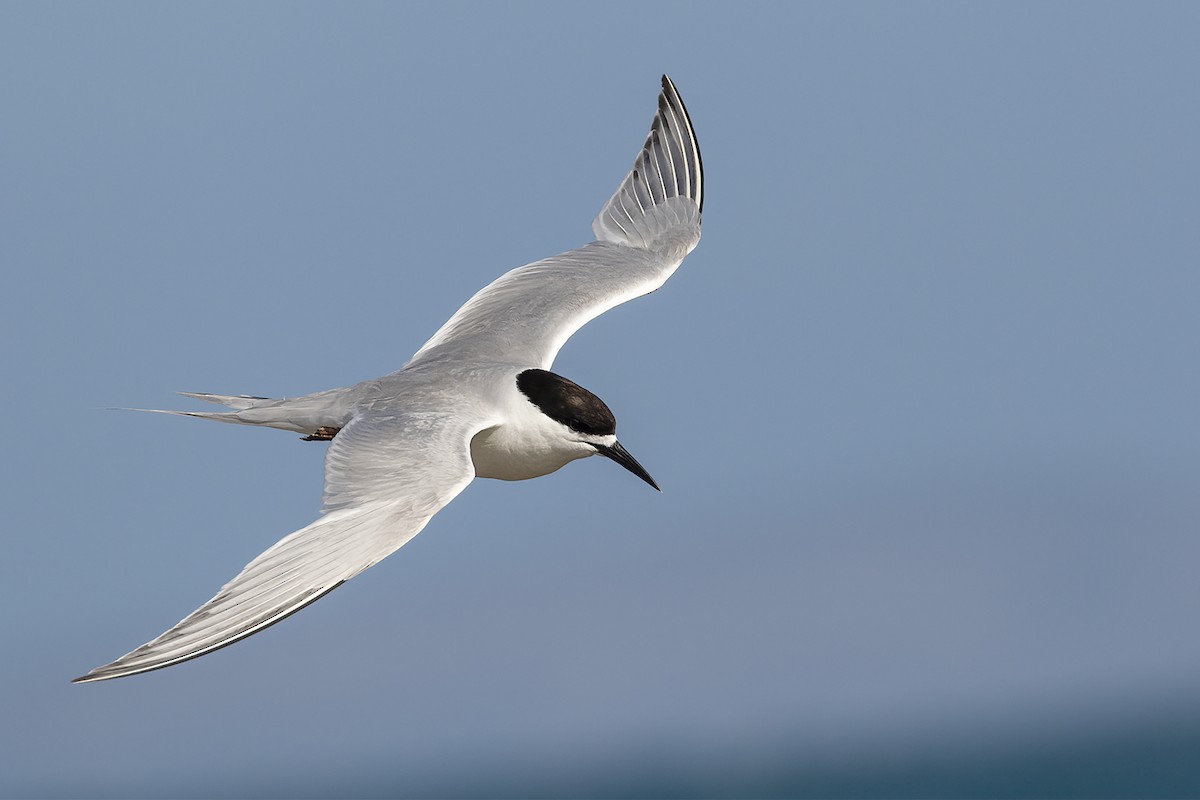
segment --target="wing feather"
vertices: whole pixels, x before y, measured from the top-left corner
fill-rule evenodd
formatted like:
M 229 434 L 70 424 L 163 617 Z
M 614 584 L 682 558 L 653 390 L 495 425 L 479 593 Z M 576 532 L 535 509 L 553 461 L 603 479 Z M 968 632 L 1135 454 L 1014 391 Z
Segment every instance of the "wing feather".
M 170 666 L 208 653 L 256 633 L 298 611 L 401 547 L 421 530 L 434 514 L 467 486 L 475 475 L 469 452 L 470 438 L 486 424 L 465 421 L 448 413 L 369 415 L 354 418 L 335 438 L 326 457 L 325 513 L 311 524 L 287 536 L 254 559 L 214 597 L 163 634 L 118 659 L 75 680 L 82 683 L 121 677 Z
M 677 228 L 695 225 L 697 238 L 703 199 L 702 163 L 693 127 L 682 100 L 670 79 L 664 75 L 656 114 L 652 122 L 649 134 L 632 168 L 593 223 L 593 230 L 598 240 L 654 249 L 678 236 Z M 695 213 L 680 216 L 680 210 L 691 210 Z

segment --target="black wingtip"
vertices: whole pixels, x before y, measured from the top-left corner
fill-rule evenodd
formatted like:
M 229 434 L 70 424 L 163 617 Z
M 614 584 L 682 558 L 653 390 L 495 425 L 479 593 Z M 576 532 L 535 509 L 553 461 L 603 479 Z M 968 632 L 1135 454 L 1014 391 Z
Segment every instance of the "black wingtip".
M 664 73 L 661 77 L 662 88 L 664 95 L 668 93 L 672 95 L 684 117 L 688 128 L 692 130 L 694 139 L 694 129 L 685 104 L 675 85 L 668 75 Z M 703 161 L 699 146 L 697 141 L 695 148 L 696 162 L 699 175 L 699 185 L 703 187 Z M 698 207 L 702 216 L 704 196 L 701 188 Z M 660 103 L 666 100 L 665 96 L 660 96 Z
M 75 678 L 70 681 L 71 684 L 77 684 L 90 683 L 102 681 L 108 679 L 105 677 L 96 675 L 90 672 L 89 673 Z

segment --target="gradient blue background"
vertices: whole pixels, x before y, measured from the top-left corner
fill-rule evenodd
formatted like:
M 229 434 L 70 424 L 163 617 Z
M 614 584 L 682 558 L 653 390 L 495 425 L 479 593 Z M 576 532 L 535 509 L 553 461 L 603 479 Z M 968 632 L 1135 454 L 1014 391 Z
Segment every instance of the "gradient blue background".
M 1197 795 L 1200 791 L 1200 313 L 1200 6 L 1193 4 L 540 5 L 76 4 L 0 4 L 0 257 L 3 265 L 4 429 L 0 795 L 51 796 Z M 75 687 L 68 680 L 154 636 L 200 603 L 256 553 L 317 514 L 324 448 L 288 434 L 104 410 L 111 406 L 196 408 L 172 390 L 288 395 L 348 384 L 396 369 L 471 293 L 508 268 L 579 245 L 645 136 L 662 71 L 672 75 L 692 113 L 707 167 L 704 240 L 665 289 L 594 321 L 563 349 L 555 369 L 598 392 L 617 411 L 622 439 L 664 486 L 661 496 L 600 458 L 524 484 L 478 481 L 398 554 L 284 624 L 204 659 L 134 679 Z

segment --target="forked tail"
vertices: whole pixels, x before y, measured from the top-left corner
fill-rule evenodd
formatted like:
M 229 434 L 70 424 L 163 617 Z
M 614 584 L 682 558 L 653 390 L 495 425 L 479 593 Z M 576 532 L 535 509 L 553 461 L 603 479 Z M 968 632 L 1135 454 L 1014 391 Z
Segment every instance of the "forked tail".
M 296 398 L 276 399 L 244 395 L 231 396 L 205 393 L 178 392 L 184 396 L 228 407 L 230 411 L 216 412 L 151 409 L 126 409 L 130 410 L 192 417 L 227 423 L 275 428 L 305 434 L 316 440 L 328 440 L 344 425 L 349 415 L 347 406 L 340 401 L 346 390 L 333 390 Z
M 177 392 L 182 396 L 188 397 L 206 402 L 225 406 L 235 410 L 242 410 L 253 407 L 263 401 L 270 401 L 270 398 L 245 395 L 230 396 L 217 394 L 188 392 Z

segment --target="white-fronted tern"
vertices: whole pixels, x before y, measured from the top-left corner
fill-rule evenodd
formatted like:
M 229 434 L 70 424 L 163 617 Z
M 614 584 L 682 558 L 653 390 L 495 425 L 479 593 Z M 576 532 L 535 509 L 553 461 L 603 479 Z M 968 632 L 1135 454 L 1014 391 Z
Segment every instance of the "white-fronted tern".
M 522 480 L 549 474 L 574 460 L 598 454 L 612 459 L 657 489 L 657 484 L 617 439 L 615 418 L 604 402 L 583 387 L 549 371 L 557 352 L 574 332 L 602 312 L 661 287 L 700 239 L 703 184 L 700 154 L 691 122 L 673 83 L 665 75 L 649 134 L 631 169 L 593 222 L 594 243 L 512 270 L 482 289 L 455 313 L 399 372 L 348 387 L 287 399 L 184 393 L 191 397 L 227 406 L 224 412 L 162 412 L 298 432 L 309 440 L 328 440 L 322 513 L 315 522 L 283 538 L 248 564 L 210 600 L 160 636 L 75 681 L 88 682 L 127 676 L 178 664 L 250 636 L 306 606 L 403 546 L 476 477 Z

